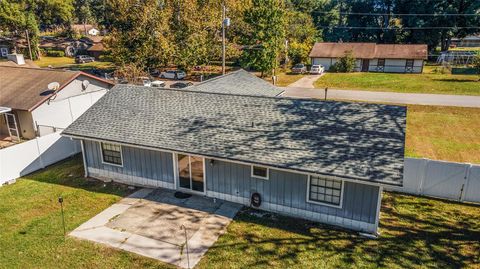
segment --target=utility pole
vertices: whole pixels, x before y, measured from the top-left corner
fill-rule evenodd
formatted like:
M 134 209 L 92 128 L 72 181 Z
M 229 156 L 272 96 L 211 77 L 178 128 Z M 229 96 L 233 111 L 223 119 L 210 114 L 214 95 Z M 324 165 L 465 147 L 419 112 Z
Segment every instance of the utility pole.
M 29 51 L 30 60 L 34 61 L 32 60 L 34 60 L 32 54 L 31 46 L 29 37 L 29 33 L 28 30 L 25 30 L 26 37 Z
M 225 61 L 226 47 L 225 40 L 226 14 L 226 9 L 225 2 L 223 2 L 222 5 L 222 74 L 225 75 Z

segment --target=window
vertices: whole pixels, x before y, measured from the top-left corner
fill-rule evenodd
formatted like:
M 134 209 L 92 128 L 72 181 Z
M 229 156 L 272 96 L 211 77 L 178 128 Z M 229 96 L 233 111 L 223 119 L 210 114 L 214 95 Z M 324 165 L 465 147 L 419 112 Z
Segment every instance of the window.
M 406 62 L 406 67 L 409 68 L 413 68 L 414 64 L 414 60 L 412 59 L 407 59 Z
M 255 166 L 251 166 L 251 176 L 254 177 L 264 179 L 268 179 L 269 177 L 269 169 L 265 167 Z
M 123 165 L 122 160 L 122 156 L 121 147 L 120 145 L 105 143 L 101 143 L 101 147 L 102 157 L 104 163 L 122 166 Z
M 377 66 L 380 67 L 384 67 L 385 65 L 385 59 L 378 59 L 378 61 Z
M 326 204 L 340 207 L 342 199 L 342 191 L 343 183 L 341 180 L 329 179 L 314 176 L 310 176 L 308 190 L 308 201 L 310 202 Z

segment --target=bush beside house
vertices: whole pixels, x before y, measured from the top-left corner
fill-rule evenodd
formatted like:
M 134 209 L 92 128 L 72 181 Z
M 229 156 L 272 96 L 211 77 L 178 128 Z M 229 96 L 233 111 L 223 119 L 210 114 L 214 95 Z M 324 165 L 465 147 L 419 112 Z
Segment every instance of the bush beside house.
M 346 73 L 349 72 L 353 72 L 355 68 L 356 59 L 355 59 L 352 51 L 346 51 L 344 56 L 340 58 L 339 57 L 339 61 L 332 65 L 329 71 L 334 72 L 342 72 Z

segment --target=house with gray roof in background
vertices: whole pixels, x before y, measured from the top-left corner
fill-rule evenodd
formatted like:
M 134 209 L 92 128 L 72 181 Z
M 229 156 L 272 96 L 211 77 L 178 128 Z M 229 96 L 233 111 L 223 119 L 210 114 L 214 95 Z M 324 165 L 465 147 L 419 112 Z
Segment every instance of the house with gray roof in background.
M 285 90 L 275 86 L 268 82 L 242 69 L 230 73 L 207 80 L 192 87 L 184 88 L 187 89 L 202 92 L 219 93 L 243 95 L 249 95 L 278 96 L 280 96 Z
M 300 99 L 258 95 L 252 85 L 251 94 L 246 94 L 249 88 L 234 90 L 226 86 L 222 93 L 215 92 L 227 83 L 228 78 L 235 79 L 246 74 L 241 71 L 188 89 L 176 90 L 127 85 L 117 85 L 67 128 L 61 135 L 81 141 L 85 176 L 132 185 L 168 189 L 234 202 L 264 210 L 375 234 L 378 228 L 381 196 L 384 186 L 402 186 L 404 159 L 406 108 L 401 106 Z

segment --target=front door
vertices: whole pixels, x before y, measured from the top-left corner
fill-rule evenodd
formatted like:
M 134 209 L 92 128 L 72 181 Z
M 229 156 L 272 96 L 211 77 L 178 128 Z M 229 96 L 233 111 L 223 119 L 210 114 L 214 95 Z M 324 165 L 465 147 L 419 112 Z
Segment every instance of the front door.
M 369 68 L 369 59 L 363 59 L 362 62 L 362 67 L 361 71 L 364 72 L 368 72 Z
M 178 180 L 179 178 L 179 188 L 197 192 L 204 192 L 205 185 L 204 170 L 204 159 L 201 157 L 181 154 L 177 154 Z

